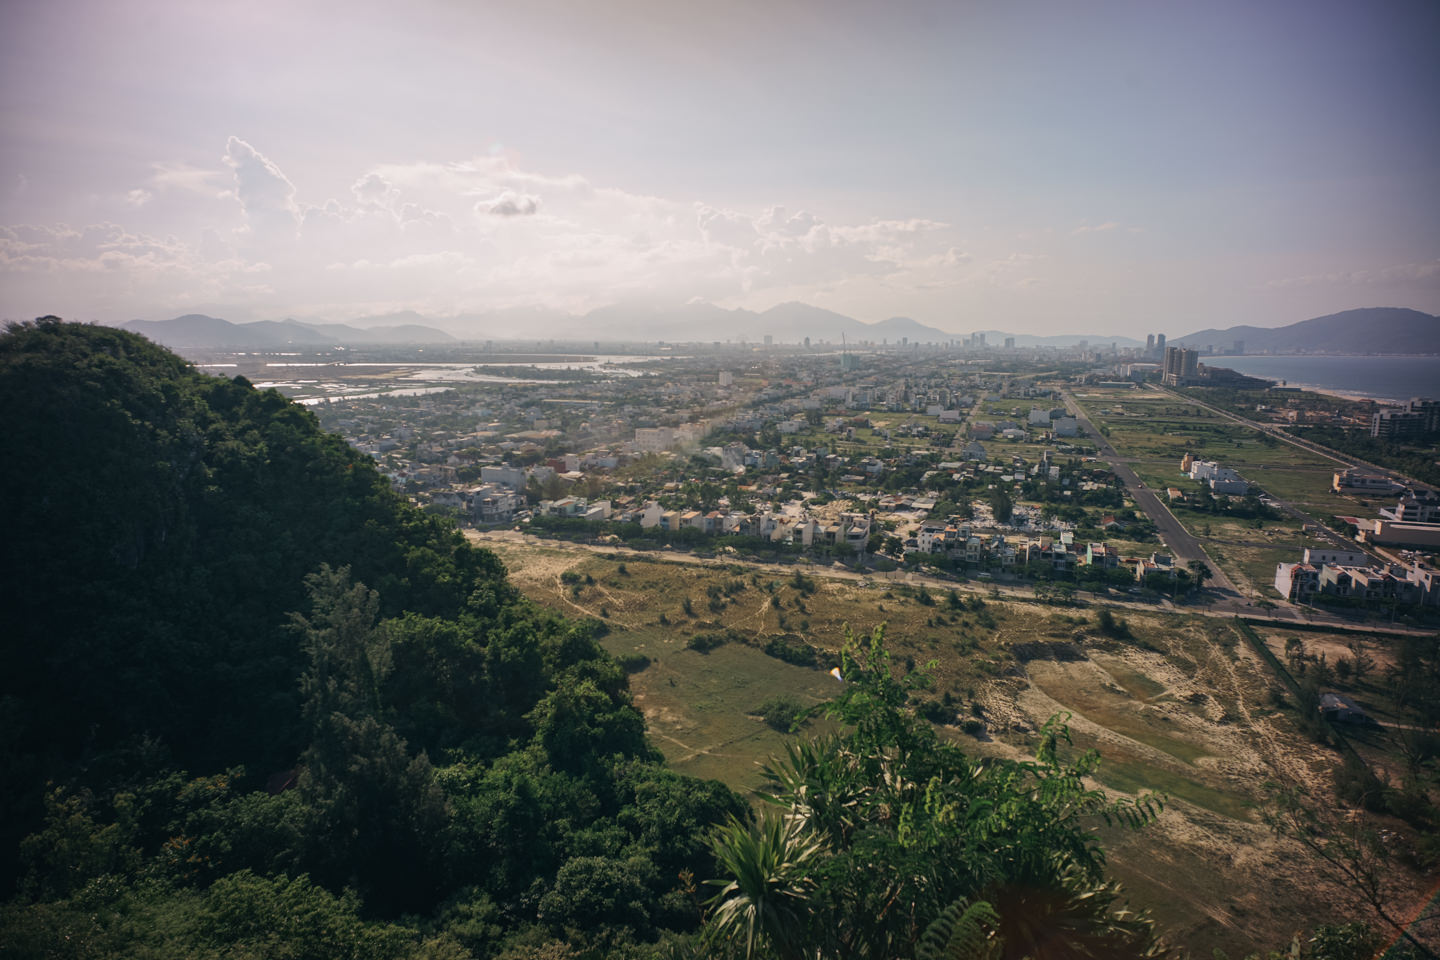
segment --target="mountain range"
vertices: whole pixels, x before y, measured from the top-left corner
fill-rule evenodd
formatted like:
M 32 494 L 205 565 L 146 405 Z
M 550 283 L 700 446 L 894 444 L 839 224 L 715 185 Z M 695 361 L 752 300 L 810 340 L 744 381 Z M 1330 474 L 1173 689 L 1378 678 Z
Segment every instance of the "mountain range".
M 302 322 L 293 319 L 236 323 L 197 313 L 160 321 L 131 320 L 121 326 L 173 349 L 240 349 L 275 350 L 301 346 L 370 346 L 458 344 L 462 339 L 679 342 L 729 341 L 762 342 L 767 335 L 777 343 L 841 343 L 944 343 L 966 339 L 970 334 L 948 332 L 904 316 L 869 323 L 805 303 L 786 302 L 759 312 L 696 302 L 681 305 L 617 304 L 576 315 L 535 306 L 431 318 L 410 311 L 358 318 L 347 323 Z M 1370 308 L 1348 311 L 1275 328 L 1247 326 L 1205 330 L 1170 339 L 1170 344 L 1229 350 L 1236 340 L 1244 340 L 1246 352 L 1359 354 L 1370 353 L 1431 353 L 1440 350 L 1440 318 L 1404 308 Z M 989 346 L 1000 346 L 1011 336 L 1019 347 L 1066 347 L 1086 340 L 1098 346 L 1138 347 L 1141 342 L 1132 338 L 1079 333 L 1050 336 L 1015 334 L 993 329 L 982 331 Z
M 869 323 L 805 303 L 787 302 L 759 312 L 698 302 L 674 306 L 619 304 L 598 308 L 580 316 L 533 306 L 438 318 L 407 312 L 364 317 L 342 324 L 287 320 L 237 323 L 202 314 L 189 314 L 164 321 L 131 320 L 120 326 L 173 349 L 281 349 L 298 346 L 440 344 L 479 339 L 516 340 L 533 339 L 694 342 L 707 340 L 761 342 L 768 335 L 776 343 L 825 342 L 943 343 L 965 339 L 969 334 L 948 332 L 904 316 Z M 1128 338 L 1078 334 L 1041 337 L 985 330 L 987 343 L 997 346 L 1013 335 L 1018 346 L 1066 346 L 1084 340 L 1134 347 L 1139 342 Z
M 971 337 L 970 331 L 949 332 L 902 315 L 877 322 L 866 322 L 826 309 L 799 302 L 784 302 L 759 312 L 739 308 L 728 309 L 701 301 L 677 306 L 622 304 L 603 307 L 578 316 L 532 308 L 456 318 L 445 325 L 458 333 L 460 321 L 495 338 L 522 338 L 547 329 L 557 338 L 594 339 L 598 331 L 611 338 L 678 342 L 710 340 L 760 342 L 768 335 L 777 343 L 824 342 L 839 344 L 843 338 L 850 343 L 946 343 Z M 1129 338 L 1080 333 L 1043 337 L 984 330 L 988 345 L 1000 346 L 1006 337 L 1015 336 L 1017 346 L 1069 346 L 1083 340 L 1137 347 L 1141 342 Z
M 361 328 L 344 324 L 304 323 L 291 319 L 279 321 L 259 321 L 239 324 L 201 314 L 190 314 L 167 320 L 157 321 L 132 320 L 120 326 L 172 349 L 243 348 L 266 350 L 292 346 L 387 345 L 455 342 L 456 338 L 440 330 L 414 322 L 392 323 Z M 422 320 L 418 314 L 403 314 L 383 319 Z
M 1440 317 L 1405 308 L 1380 307 L 1356 309 L 1315 318 L 1276 328 L 1237 326 L 1225 329 L 1208 329 L 1169 340 L 1172 345 L 1204 348 L 1212 345 L 1221 353 L 1230 351 L 1237 340 L 1244 340 L 1244 352 L 1355 354 L 1430 354 L 1440 352 Z

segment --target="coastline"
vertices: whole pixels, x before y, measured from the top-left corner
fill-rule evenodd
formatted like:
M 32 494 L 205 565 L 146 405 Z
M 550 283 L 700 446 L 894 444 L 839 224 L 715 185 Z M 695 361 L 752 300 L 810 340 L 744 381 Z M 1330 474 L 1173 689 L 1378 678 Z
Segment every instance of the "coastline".
M 1214 356 L 1205 359 L 1206 364 L 1273 381 L 1290 388 L 1349 402 L 1367 402 L 1384 406 L 1402 405 L 1411 397 L 1433 392 L 1433 384 L 1440 379 L 1440 355 L 1374 355 L 1243 354 Z
M 1301 384 L 1294 384 L 1300 389 L 1305 392 L 1353 402 L 1366 402 L 1382 406 L 1397 405 L 1404 402 L 1402 399 L 1379 397 L 1366 394 L 1332 388 Z

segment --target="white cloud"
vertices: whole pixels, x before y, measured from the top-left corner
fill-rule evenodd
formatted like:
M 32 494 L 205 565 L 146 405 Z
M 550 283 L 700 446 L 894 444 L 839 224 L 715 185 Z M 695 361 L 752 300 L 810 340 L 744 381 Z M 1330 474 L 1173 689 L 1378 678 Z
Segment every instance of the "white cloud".
M 783 206 L 775 206 L 766 211 L 756 222 L 756 226 L 763 232 L 773 234 L 777 233 L 796 237 L 805 235 L 814 227 L 820 225 L 822 221 L 810 214 L 802 210 L 791 216 Z
M 922 289 L 964 282 L 976 267 L 948 224 L 922 218 L 829 223 L 816 213 L 773 205 L 746 210 L 652 196 L 594 184 L 577 174 L 553 175 L 517 166 L 502 155 L 461 161 L 374 165 L 337 182 L 329 196 L 302 197 L 279 166 L 247 141 L 233 137 L 226 143 L 223 172 L 178 164 L 155 164 L 153 178 L 136 193 L 153 225 L 169 214 L 190 233 L 183 239 L 158 239 L 109 224 L 80 230 L 15 227 L 0 235 L 0 270 L 51 275 L 132 271 L 157 311 L 205 298 L 259 315 L 373 312 L 376 305 L 423 310 L 440 302 L 451 311 L 529 304 L 579 310 L 640 296 L 656 301 L 816 298 L 864 279 Z M 227 173 L 236 205 L 212 203 Z M 119 293 L 108 288 L 95 294 L 101 301 Z
M 494 216 L 509 217 L 534 215 L 538 211 L 539 201 L 536 197 L 526 194 L 517 194 L 508 190 L 493 199 L 482 200 L 475 204 L 475 211 Z
M 234 170 L 235 194 L 241 205 L 249 228 L 257 234 L 269 237 L 293 237 L 299 221 L 300 212 L 295 202 L 295 187 L 277 166 L 244 140 L 231 136 L 227 142 L 224 162 Z
M 399 195 L 399 191 L 391 183 L 378 173 L 372 172 L 367 174 L 353 184 L 351 188 L 352 193 L 359 204 L 387 208 L 392 207 Z
M 696 204 L 696 219 L 700 234 L 706 243 L 745 249 L 751 247 L 760 235 L 756 221 L 736 212 L 719 210 L 707 205 Z

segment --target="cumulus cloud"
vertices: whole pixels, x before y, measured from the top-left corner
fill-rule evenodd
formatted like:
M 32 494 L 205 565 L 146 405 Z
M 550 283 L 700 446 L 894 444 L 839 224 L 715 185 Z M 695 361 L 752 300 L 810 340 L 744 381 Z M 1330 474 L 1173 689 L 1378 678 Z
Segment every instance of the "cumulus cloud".
M 400 193 L 391 183 L 378 173 L 370 172 L 352 185 L 351 192 L 359 204 L 387 208 L 392 207 Z
M 762 231 L 768 233 L 776 233 L 794 237 L 803 236 L 822 223 L 820 219 L 802 210 L 791 216 L 783 206 L 775 206 L 768 209 L 756 222 L 756 226 Z
M 696 204 L 696 221 L 701 235 L 706 243 L 741 248 L 749 248 L 760 236 L 754 219 L 737 212 L 721 210 L 702 204 Z
M 230 258 L 208 261 L 194 249 L 174 236 L 156 236 L 133 232 L 117 224 L 104 222 L 81 227 L 22 225 L 0 227 L 0 274 L 5 276 L 6 308 L 21 311 L 33 304 L 44 304 L 46 310 L 68 316 L 109 310 L 118 319 L 136 315 L 141 305 L 165 304 L 179 310 L 201 302 L 248 300 L 270 289 L 259 278 L 271 269 L 267 263 Z M 223 249 L 210 251 L 223 256 Z
M 371 309 L 376 303 L 418 310 L 441 300 L 451 312 L 525 303 L 580 311 L 635 296 L 679 302 L 698 296 L 711 301 L 821 299 L 823 293 L 864 282 L 920 288 L 957 282 L 972 266 L 949 225 L 920 218 L 828 223 L 818 213 L 775 205 L 742 209 L 656 197 L 600 185 L 576 174 L 551 174 L 521 167 L 503 156 L 371 166 L 338 181 L 327 194 L 302 198 L 284 172 L 256 146 L 232 136 L 218 172 L 180 164 L 158 165 L 143 190 L 156 198 L 146 216 L 179 210 L 184 239 L 146 237 L 109 224 L 106 234 L 66 240 L 68 228 L 37 242 L 18 227 L 0 237 L 0 267 L 58 274 L 133 269 L 176 305 L 202 296 L 254 311 L 315 315 L 322 310 Z M 234 203 L 212 203 L 227 178 Z
M 527 194 L 520 194 L 510 191 L 505 191 L 497 197 L 479 201 L 475 206 L 475 211 L 493 216 L 509 217 L 534 215 L 539 209 L 539 199 Z
M 293 236 L 299 222 L 300 212 L 295 202 L 295 188 L 279 167 L 244 140 L 231 136 L 228 140 L 223 160 L 234 172 L 235 194 L 240 203 L 249 228 L 257 234 L 276 237 Z

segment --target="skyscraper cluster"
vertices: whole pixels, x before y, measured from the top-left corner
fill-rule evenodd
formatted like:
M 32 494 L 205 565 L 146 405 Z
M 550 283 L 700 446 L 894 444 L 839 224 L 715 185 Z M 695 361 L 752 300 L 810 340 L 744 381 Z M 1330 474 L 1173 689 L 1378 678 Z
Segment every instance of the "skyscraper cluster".
M 1182 347 L 1169 347 L 1165 349 L 1162 382 L 1168 386 L 1183 386 L 1198 377 L 1198 363 L 1199 351 Z

